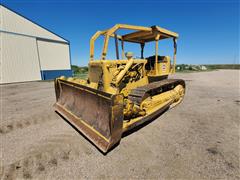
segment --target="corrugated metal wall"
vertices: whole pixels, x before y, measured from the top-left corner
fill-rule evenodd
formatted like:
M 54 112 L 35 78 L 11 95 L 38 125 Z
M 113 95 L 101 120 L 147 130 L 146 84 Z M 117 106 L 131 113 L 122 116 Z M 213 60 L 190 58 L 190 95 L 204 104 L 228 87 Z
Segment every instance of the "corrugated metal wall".
M 38 47 L 39 57 L 40 58 L 41 70 L 67 70 L 71 69 L 71 67 L 69 59 L 69 45 L 60 43 L 37 40 Z
M 48 39 L 58 40 L 60 41 L 67 42 L 67 41 L 60 37 L 50 32 L 43 28 L 28 20 L 17 14 L 2 6 L 0 6 L 1 22 L 1 30 L 4 31 L 22 34 L 36 37 L 40 37 Z
M 0 33 L 1 41 L 1 73 L 2 77 L 1 78 L 0 83 L 19 82 L 27 81 L 40 80 L 41 80 L 40 68 L 39 64 L 37 48 L 36 43 L 36 39 L 34 38 L 27 37 L 10 34 L 2 33 Z
M 9 83 L 16 82 L 31 81 L 45 79 L 51 79 L 61 76 L 59 75 L 72 76 L 69 49 L 69 45 L 68 41 L 60 37 L 44 28 L 16 13 L 12 11 L 1 5 L 0 6 L 0 38 L 1 44 L 0 51 L 1 55 L 0 70 L 0 83 Z

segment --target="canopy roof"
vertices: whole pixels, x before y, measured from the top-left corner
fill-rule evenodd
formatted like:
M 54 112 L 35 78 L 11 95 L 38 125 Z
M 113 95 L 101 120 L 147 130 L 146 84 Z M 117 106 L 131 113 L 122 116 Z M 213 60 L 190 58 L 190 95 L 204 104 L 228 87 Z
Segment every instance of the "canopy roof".
M 159 40 L 169 38 L 178 38 L 178 34 L 174 32 L 168 30 L 160 27 L 158 26 L 153 26 L 144 30 L 135 31 L 135 32 L 123 35 L 122 38 L 125 41 L 144 43 L 146 42 L 155 41 L 156 36 L 159 35 L 160 35 Z
M 150 42 L 151 41 L 155 41 L 156 37 L 159 36 L 159 40 L 169 38 L 178 38 L 178 34 L 176 33 L 160 27 L 158 26 L 154 26 L 148 27 L 138 26 L 123 24 L 116 24 L 116 25 L 109 29 L 104 31 L 101 31 L 100 34 L 104 35 L 108 35 L 112 37 L 113 37 L 116 35 L 116 31 L 120 29 L 135 30 L 135 32 L 130 33 L 122 35 L 117 35 L 117 38 L 126 41 L 140 43 Z

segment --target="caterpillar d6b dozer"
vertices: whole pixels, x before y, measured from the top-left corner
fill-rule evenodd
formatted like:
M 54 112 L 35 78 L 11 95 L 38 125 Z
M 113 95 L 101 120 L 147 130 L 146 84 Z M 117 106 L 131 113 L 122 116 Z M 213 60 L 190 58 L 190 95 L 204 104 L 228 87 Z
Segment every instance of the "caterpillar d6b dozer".
M 180 79 L 168 79 L 168 75 L 175 73 L 177 42 L 178 34 L 157 26 L 147 27 L 118 24 L 109 29 L 96 32 L 92 37 L 90 41 L 90 60 L 88 66 L 88 77 L 86 80 L 72 77 L 67 78 L 63 76 L 55 80 L 55 88 L 57 101 L 54 106 L 56 111 L 60 114 L 75 127 L 103 152 L 107 152 L 112 147 L 120 142 L 123 133 L 147 121 L 154 119 L 162 112 L 180 103 L 185 93 L 185 82 Z M 173 57 L 171 61 L 170 56 L 160 56 L 158 53 L 158 42 L 164 39 L 171 39 L 173 43 Z M 94 48 L 95 40 L 101 36 L 105 37 L 101 56 L 98 60 L 94 60 Z M 139 58 L 134 58 L 131 52 L 124 53 L 125 43 L 136 43 L 140 45 Z M 110 60 L 106 58 L 109 41 L 113 37 L 116 51 L 116 60 Z M 150 42 L 155 42 L 155 51 L 153 48 L 153 56 L 144 58 L 144 46 Z M 115 33 L 123 28 L 126 31 L 132 31 L 122 35 Z M 119 46 L 122 48 L 121 59 L 119 57 Z

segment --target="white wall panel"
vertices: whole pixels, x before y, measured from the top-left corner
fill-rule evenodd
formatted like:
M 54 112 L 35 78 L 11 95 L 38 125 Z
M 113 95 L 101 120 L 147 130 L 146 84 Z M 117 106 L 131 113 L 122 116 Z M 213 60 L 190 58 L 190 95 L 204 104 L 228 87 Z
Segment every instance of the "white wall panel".
M 4 33 L 0 33 L 1 45 L 1 66 L 0 68 L 1 72 L 1 76 L 0 83 L 4 83 L 21 82 L 26 81 L 41 80 L 41 77 L 39 63 L 37 50 L 36 39 L 34 38 L 27 37 L 10 34 Z
M 70 60 L 69 49 L 69 45 L 60 43 L 38 40 L 37 42 L 38 46 L 39 56 L 40 58 L 41 70 L 62 70 L 71 69 Z
M 58 36 L 52 33 L 41 27 L 30 21 L 19 15 L 0 5 L 0 17 L 1 15 L 0 22 L 0 30 L 10 32 L 18 33 L 32 36 L 44 38 L 66 42 L 65 40 Z

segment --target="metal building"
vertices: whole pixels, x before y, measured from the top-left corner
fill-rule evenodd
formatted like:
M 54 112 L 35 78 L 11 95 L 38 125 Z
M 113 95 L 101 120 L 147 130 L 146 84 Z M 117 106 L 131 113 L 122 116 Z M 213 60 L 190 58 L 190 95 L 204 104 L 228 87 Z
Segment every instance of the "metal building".
M 48 30 L 13 11 L 1 5 L 0 6 L 0 39 L 1 43 L 0 50 L 0 84 L 5 83 L 19 82 L 40 80 L 53 79 L 61 75 L 70 76 L 72 75 L 70 59 L 69 42 L 65 39 Z

